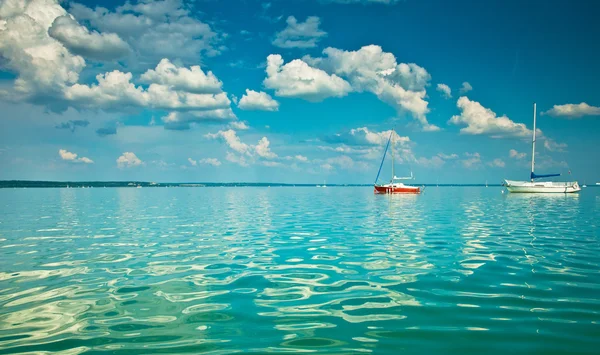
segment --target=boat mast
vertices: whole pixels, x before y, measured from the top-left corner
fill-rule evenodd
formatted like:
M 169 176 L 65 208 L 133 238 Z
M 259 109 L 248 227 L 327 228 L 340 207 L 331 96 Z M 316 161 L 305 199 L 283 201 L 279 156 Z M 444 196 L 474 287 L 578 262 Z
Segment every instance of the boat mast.
M 393 136 L 395 131 L 393 128 L 392 133 L 391 139 L 392 143 L 391 161 L 392 163 L 392 185 L 395 176 L 394 167 L 394 143 Z
M 532 147 L 532 151 L 531 172 L 531 182 L 535 181 L 534 180 L 533 176 L 534 172 L 535 162 L 535 153 L 536 133 L 536 104 L 534 101 L 533 125 L 533 132 Z

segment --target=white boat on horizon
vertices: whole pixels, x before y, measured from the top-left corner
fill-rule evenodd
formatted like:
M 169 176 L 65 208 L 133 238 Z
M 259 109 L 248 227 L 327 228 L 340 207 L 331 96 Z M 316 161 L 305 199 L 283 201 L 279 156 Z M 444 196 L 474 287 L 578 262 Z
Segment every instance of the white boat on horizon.
M 505 179 L 504 184 L 508 191 L 512 193 L 572 193 L 579 192 L 581 189 L 577 181 L 567 182 L 557 182 L 547 181 L 545 182 L 535 181 L 535 179 L 560 176 L 562 174 L 551 174 L 539 175 L 535 174 L 535 155 L 536 133 L 536 105 L 534 102 L 533 128 L 532 151 L 532 156 L 530 181 L 518 181 Z

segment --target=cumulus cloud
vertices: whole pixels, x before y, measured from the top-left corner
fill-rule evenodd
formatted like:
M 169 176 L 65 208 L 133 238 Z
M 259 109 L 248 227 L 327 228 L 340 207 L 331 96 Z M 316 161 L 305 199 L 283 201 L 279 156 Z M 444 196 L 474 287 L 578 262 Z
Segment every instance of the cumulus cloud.
M 277 155 L 271 151 L 269 147 L 270 143 L 268 139 L 266 137 L 262 137 L 261 139 L 255 147 L 256 154 L 257 154 L 261 157 L 269 159 L 272 159 L 277 157 Z
M 250 128 L 245 121 L 234 121 L 229 124 L 229 125 L 231 128 L 239 130 L 247 130 Z
M 478 168 L 481 164 L 481 157 L 479 153 L 478 152 L 472 153 L 467 152 L 464 154 L 466 158 L 461 161 L 462 165 L 466 168 L 474 169 Z
M 220 131 L 216 133 L 209 133 L 205 135 L 206 138 L 213 139 L 220 139 L 224 141 L 231 149 L 241 154 L 245 154 L 250 155 L 251 153 L 251 147 L 247 144 L 243 143 L 237 135 L 236 131 L 230 129 L 225 131 Z
M 80 157 L 75 153 L 70 152 L 64 149 L 60 149 L 59 151 L 59 155 L 61 158 L 63 160 L 75 163 L 79 163 L 90 164 L 94 163 L 92 160 L 86 157 Z
M 267 137 L 262 137 L 256 145 L 250 145 L 243 142 L 241 140 L 237 135 L 236 131 L 229 129 L 230 130 L 219 131 L 216 133 L 210 133 L 205 135 L 206 138 L 213 139 L 218 139 L 224 142 L 232 150 L 240 155 L 228 152 L 226 158 L 228 161 L 236 163 L 242 166 L 248 166 L 253 163 L 262 159 L 272 160 L 278 158 L 278 155 L 271 151 L 270 146 L 270 142 Z
M 544 141 L 544 146 L 548 151 L 555 152 L 565 152 L 568 145 L 565 143 L 559 143 L 551 139 L 547 138 Z
M 233 163 L 237 164 L 243 167 L 248 167 L 249 165 L 245 157 L 237 155 L 228 151 L 227 153 L 226 151 L 226 160 Z
M 409 112 L 418 122 L 424 131 L 436 131 L 440 128 L 428 122 L 426 116 L 429 112 L 428 103 L 426 99 L 426 89 L 431 78 L 430 74 L 423 68 L 414 63 L 397 63 L 396 57 L 392 53 L 384 52 L 380 46 L 372 45 L 363 47 L 356 51 L 346 51 L 329 47 L 323 51 L 324 57 L 314 58 L 307 56 L 303 58 L 303 63 L 340 77 L 346 79 L 351 85 L 347 92 L 351 91 L 362 92 L 366 91 L 374 94 L 382 101 L 392 106 L 400 112 Z M 296 81 L 302 80 L 296 77 Z
M 272 54 L 267 57 L 266 77 L 263 82 L 266 88 L 275 90 L 275 95 L 283 97 L 292 97 L 301 98 L 310 101 L 318 102 L 330 97 L 341 97 L 345 96 L 352 90 L 350 84 L 341 78 L 334 74 L 330 75 L 324 71 L 310 66 L 302 60 L 297 59 L 285 64 L 282 57 L 277 54 Z
M 214 158 L 203 158 L 198 161 L 198 163 L 202 164 L 209 165 L 216 167 L 221 165 L 222 164 L 218 159 Z
M 479 102 L 469 100 L 468 98 L 463 96 L 458 99 L 457 106 L 461 111 L 461 115 L 455 115 L 448 122 L 457 125 L 466 125 L 466 127 L 460 129 L 461 134 L 467 134 L 476 135 L 485 134 L 490 135 L 494 138 L 507 137 L 524 137 L 532 135 L 532 131 L 527 128 L 525 124 L 519 123 L 515 123 L 506 116 L 497 116 L 495 112 L 482 106 Z M 541 131 L 538 131 L 541 135 Z
M 63 44 L 71 53 L 89 58 L 108 61 L 117 59 L 125 56 L 130 53 L 130 46 L 117 35 L 113 33 L 100 33 L 96 31 L 89 31 L 85 26 L 81 26 L 72 16 L 64 15 L 56 18 L 48 30 L 49 35 Z
M 190 165 L 195 166 L 197 166 L 198 162 L 197 161 L 192 159 L 193 158 L 189 158 L 187 159 L 190 164 Z
M 570 119 L 580 118 L 584 116 L 600 116 L 600 107 L 591 106 L 584 102 L 577 104 L 554 105 L 552 109 L 541 113 L 544 115 L 550 115 L 548 116 Z
M 511 158 L 518 159 L 522 159 L 526 157 L 526 153 L 521 153 L 514 149 L 510 149 L 509 153 L 509 157 Z
M 438 83 L 436 89 L 437 91 L 441 92 L 444 98 L 448 99 L 452 97 L 451 93 L 451 89 L 448 85 L 440 83 Z
M 348 145 L 377 145 L 382 146 L 386 144 L 392 134 L 392 130 L 381 131 L 379 132 L 369 130 L 366 126 L 349 130 L 351 131 L 323 137 L 322 140 L 328 143 L 336 144 L 336 143 Z M 395 130 L 393 140 L 396 145 L 402 145 L 410 143 L 410 138 L 406 136 L 400 136 Z
M 217 94 L 222 92 L 222 82 L 210 71 L 205 74 L 200 67 L 196 65 L 189 68 L 179 67 L 169 61 L 169 59 L 163 58 L 156 67 L 155 69 L 150 69 L 143 74 L 140 78 L 142 82 L 149 83 L 155 83 L 165 85 L 175 90 L 179 90 L 199 94 Z
M 67 129 L 71 131 L 71 132 L 75 132 L 76 128 L 81 127 L 86 127 L 89 125 L 89 121 L 85 120 L 68 120 L 70 121 L 63 122 L 55 126 L 55 128 L 60 129 Z
M 278 111 L 279 107 L 279 103 L 275 100 L 268 94 L 264 92 L 257 92 L 246 88 L 246 94 L 242 96 L 238 104 L 238 107 L 243 110 L 251 110 L 274 111 Z
M 276 46 L 282 48 L 311 48 L 316 47 L 318 41 L 327 35 L 327 33 L 319 29 L 320 21 L 319 17 L 313 16 L 308 17 L 305 22 L 298 22 L 294 16 L 289 16 L 286 21 L 287 25 L 285 29 L 277 33 L 275 38 L 272 43 Z
M 503 168 L 505 167 L 505 162 L 501 159 L 497 158 L 487 164 L 492 167 Z
M 144 162 L 137 157 L 133 152 L 125 152 L 116 160 L 118 168 L 130 168 L 140 166 L 144 164 Z
M 66 11 L 61 7 L 57 1 L 49 0 L 30 0 L 26 1 L 6 1 L 0 2 L 0 50 L 3 68 L 17 74 L 14 83 L 14 90 L 10 94 L 16 99 L 24 99 L 37 100 L 42 96 L 46 98 L 61 97 L 64 88 L 77 82 L 81 71 L 85 66 L 85 60 L 81 56 L 72 54 L 69 50 L 58 41 L 48 35 L 48 31 L 55 18 L 67 15 Z
M 299 161 L 302 162 L 308 162 L 308 158 L 304 156 L 300 155 L 296 155 L 294 158 Z
M 416 160 L 417 164 L 427 167 L 434 168 L 439 168 L 443 166 L 446 163 L 445 160 L 438 156 L 434 156 L 430 158 L 422 157 L 421 157 Z
M 116 107 L 145 107 L 172 110 L 216 110 L 229 108 L 231 103 L 226 93 L 208 94 L 201 94 L 178 90 L 176 86 L 153 83 L 146 89 L 131 82 L 133 74 L 115 71 L 96 75 L 97 83 L 90 85 L 76 84 L 65 89 L 65 97 L 71 101 L 85 107 L 110 109 Z M 169 80 L 158 76 L 150 76 L 145 79 Z
M 416 159 L 416 163 L 423 166 L 433 168 L 439 168 L 446 164 L 447 160 L 453 160 L 458 159 L 458 154 L 449 154 L 439 153 L 431 158 L 421 157 Z
M 449 154 L 439 153 L 438 156 L 443 159 L 448 160 L 458 159 L 458 155 L 453 153 L 454 154 Z
M 464 94 L 472 90 L 474 90 L 473 89 L 470 83 L 466 82 L 464 82 L 463 81 L 462 86 L 459 91 L 461 93 L 459 94 Z
M 103 32 L 116 34 L 130 45 L 138 56 L 137 61 L 142 63 L 155 62 L 163 58 L 173 57 L 182 59 L 186 62 L 197 61 L 199 55 L 212 56 L 219 54 L 222 49 L 220 45 L 222 37 L 212 30 L 208 24 L 202 22 L 190 15 L 188 8 L 181 0 L 164 0 L 160 1 L 141 1 L 133 4 L 129 2 L 112 10 L 102 7 L 90 8 L 82 4 L 72 3 L 70 7 L 71 14 L 80 21 L 84 22 L 93 28 Z
M 279 162 L 273 161 L 261 161 L 260 164 L 267 167 L 278 167 L 283 166 L 283 164 Z
M 91 9 L 76 3 L 71 4 L 71 11 L 75 17 L 65 11 L 58 0 L 26 0 L 22 1 L 5 1 L 0 4 L 0 51 L 3 61 L 3 68 L 16 74 L 12 90 L 0 92 L 14 100 L 27 100 L 61 110 L 68 107 L 113 110 L 126 110 L 132 107 L 180 111 L 204 111 L 195 117 L 234 116 L 226 93 L 221 91 L 221 82 L 210 72 L 206 73 L 197 66 L 188 67 L 175 65 L 165 58 L 173 54 L 185 64 L 186 57 L 197 61 L 200 52 L 211 56 L 219 52 L 211 46 L 216 35 L 208 26 L 191 17 L 181 1 L 177 0 L 131 3 L 118 7 L 112 12 L 104 8 Z M 147 71 L 138 79 L 150 85 L 146 87 L 137 86 L 132 74 L 115 70 L 97 75 L 95 84 L 79 83 L 80 74 L 87 64 L 82 56 L 98 59 L 113 59 L 131 51 L 138 61 L 143 59 L 144 65 L 163 59 L 155 68 Z

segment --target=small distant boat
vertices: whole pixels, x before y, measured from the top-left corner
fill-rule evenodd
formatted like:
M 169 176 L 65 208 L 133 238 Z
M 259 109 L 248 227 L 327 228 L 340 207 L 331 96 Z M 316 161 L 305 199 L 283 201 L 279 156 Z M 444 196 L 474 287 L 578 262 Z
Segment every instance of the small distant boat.
M 488 183 L 486 179 L 485 186 L 486 187 L 488 187 Z
M 505 180 L 504 184 L 508 191 L 512 193 L 572 193 L 579 192 L 581 189 L 577 181 L 571 182 L 541 182 L 535 181 L 535 179 L 560 176 L 560 174 L 554 174 L 538 175 L 534 173 L 535 163 L 536 124 L 536 105 L 534 102 L 533 128 L 532 151 L 532 156 L 530 181 L 521 181 Z
M 421 192 L 421 188 L 416 186 L 406 185 L 398 181 L 403 180 L 412 180 L 414 179 L 412 171 L 410 177 L 399 177 L 395 176 L 394 167 L 394 160 L 393 137 L 395 130 L 392 130 L 389 137 L 375 182 L 374 185 L 374 194 L 418 194 Z M 385 184 L 379 184 L 377 183 L 383 164 L 391 141 L 392 143 L 392 151 L 391 155 L 392 169 L 392 177 L 389 183 Z
M 140 185 L 138 185 L 137 188 L 142 188 L 142 186 Z

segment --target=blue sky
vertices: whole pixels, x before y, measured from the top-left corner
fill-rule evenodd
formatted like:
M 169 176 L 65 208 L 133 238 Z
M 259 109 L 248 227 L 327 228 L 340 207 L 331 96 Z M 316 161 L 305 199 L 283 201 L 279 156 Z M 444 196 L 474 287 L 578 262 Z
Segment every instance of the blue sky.
M 391 127 L 396 128 L 397 175 L 414 172 L 418 183 L 499 183 L 503 178 L 526 179 L 530 171 L 533 101 L 537 102 L 539 135 L 536 172 L 562 172 L 562 180 L 600 181 L 598 133 L 600 129 L 600 101 L 597 88 L 600 27 L 593 16 L 600 10 L 598 2 L 530 1 L 385 1 L 351 0 L 277 1 L 134 1 L 130 2 L 29 0 L 1 2 L 0 9 L 0 179 L 63 180 L 228 181 L 307 183 L 372 183 Z M 387 163 L 381 176 L 388 179 L 391 172 Z

